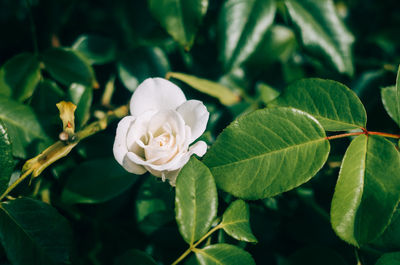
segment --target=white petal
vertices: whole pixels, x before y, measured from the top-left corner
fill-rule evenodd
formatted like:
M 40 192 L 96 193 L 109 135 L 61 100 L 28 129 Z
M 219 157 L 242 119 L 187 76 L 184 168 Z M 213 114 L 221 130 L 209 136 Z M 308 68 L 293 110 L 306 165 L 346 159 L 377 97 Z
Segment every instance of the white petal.
M 128 151 L 133 152 L 139 154 L 139 152 L 143 152 L 139 146 L 136 141 L 146 134 L 148 130 L 148 126 L 150 121 L 156 112 L 154 111 L 149 111 L 144 113 L 136 119 L 129 129 L 126 136 L 127 140 L 126 139 L 126 144 L 128 148 Z
M 122 167 L 123 165 L 124 169 L 131 173 L 138 174 L 136 175 L 141 175 L 145 173 L 147 171 L 144 167 L 133 162 L 129 159 L 127 155 L 124 156 Z
M 177 108 L 177 112 L 181 114 L 185 122 L 191 129 L 191 139 L 190 144 L 192 142 L 203 134 L 206 128 L 209 117 L 209 113 L 206 108 L 204 104 L 200 101 L 196 100 L 187 101 Z
M 143 113 L 149 110 L 160 110 L 175 109 L 186 101 L 186 99 L 183 93 L 180 88 L 171 82 L 165 79 L 161 78 L 148 78 L 139 85 L 135 91 L 131 99 L 130 103 L 130 107 L 131 115 L 137 117 Z
M 190 155 L 195 154 L 200 157 L 201 157 L 206 153 L 207 149 L 207 144 L 203 141 L 198 141 L 189 148 L 189 151 Z
M 128 148 L 126 140 L 128 131 L 131 125 L 135 120 L 136 119 L 132 116 L 127 116 L 122 119 L 118 124 L 118 126 L 116 132 L 116 137 L 114 142 L 113 151 L 115 158 L 119 164 L 123 165 L 123 161 L 124 157 L 128 151 Z

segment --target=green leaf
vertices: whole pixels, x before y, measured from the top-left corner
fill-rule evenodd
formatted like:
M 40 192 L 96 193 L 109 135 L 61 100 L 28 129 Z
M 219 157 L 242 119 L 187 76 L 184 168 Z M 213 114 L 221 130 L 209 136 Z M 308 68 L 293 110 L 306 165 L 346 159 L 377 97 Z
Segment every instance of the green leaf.
M 386 227 L 388 226 L 400 198 L 400 156 L 394 145 L 383 137 L 360 135 L 353 140 L 345 153 L 339 175 L 332 201 L 331 214 L 331 220 L 332 226 L 338 236 L 347 242 L 357 246 L 372 241 L 382 234 Z
M 219 188 L 237 197 L 245 199 L 260 199 L 276 195 L 294 188 L 306 182 L 313 177 L 326 161 L 330 147 L 323 128 L 312 116 L 299 110 L 287 108 L 270 108 L 256 111 L 250 114 L 242 116 L 226 128 L 219 136 L 211 148 L 206 154 L 203 161 L 210 169 Z
M 225 232 L 229 235 L 238 240 L 257 243 L 257 240 L 252 233 L 249 222 L 249 211 L 248 206 L 243 200 L 237 200 L 231 204 L 228 208 L 223 215 L 221 225 Z
M 139 229 L 147 235 L 151 234 L 169 222 L 174 220 L 174 195 L 169 184 L 160 181 L 160 180 L 153 177 L 147 177 L 146 179 L 140 187 L 135 201 L 136 205 L 136 214 L 135 214 Z
M 71 243 L 71 230 L 66 220 L 53 208 L 47 204 L 39 201 L 27 198 L 20 198 L 0 204 L 0 238 L 6 253 L 7 257 L 13 265 L 25 265 L 64 264 L 69 263 L 69 255 Z
M 260 98 L 264 104 L 268 104 L 269 103 L 275 99 L 280 95 L 280 92 L 267 84 L 263 83 L 258 83 L 256 87 L 257 90 L 260 95 Z
M 157 264 L 149 255 L 142 251 L 136 249 L 132 249 L 120 256 L 115 260 L 114 265 L 133 265 L 131 264 L 140 265 L 157 265 Z
M 231 69 L 239 66 L 252 55 L 262 41 L 265 34 L 272 24 L 275 16 L 276 6 L 274 0 L 227 0 L 223 6 L 220 16 L 218 28 L 219 32 L 222 58 L 227 72 Z
M 354 71 L 351 48 L 354 41 L 354 37 L 348 30 L 338 15 L 333 0 L 327 0 L 323 1 L 317 0 L 285 0 L 285 4 L 287 8 L 289 16 L 295 25 L 301 37 L 302 42 L 306 50 L 311 54 L 317 56 L 331 64 L 338 72 L 347 74 L 352 76 Z
M 385 229 L 384 233 L 375 240 L 371 243 L 375 248 L 388 250 L 390 251 L 398 249 L 400 249 L 400 209 L 398 208 L 397 208 L 391 219 L 389 226 Z
M 134 91 L 140 83 L 151 76 L 165 76 L 170 69 L 169 61 L 165 53 L 160 48 L 156 47 L 147 47 L 143 48 L 138 48 L 134 50 L 128 52 L 123 55 L 117 65 L 119 77 L 124 85 L 131 91 Z
M 88 86 L 84 86 L 76 83 L 72 83 L 68 90 L 68 96 L 71 101 L 77 106 L 77 108 L 75 112 L 75 116 L 77 121 L 76 124 L 78 129 L 79 128 L 83 127 L 89 119 L 90 117 L 90 108 L 92 103 L 93 95 L 93 91 L 92 87 Z
M 281 106 L 288 106 L 302 110 L 314 116 L 327 131 L 338 131 L 365 128 L 367 119 L 366 112 L 360 100 L 353 91 L 344 85 L 336 81 L 313 78 L 309 78 L 298 81 L 287 87 L 283 94 L 272 103 Z
M 12 148 L 10 140 L 4 124 L 0 118 L 0 174 L 0 194 L 1 194 L 7 189 L 10 179 L 12 172 L 13 172 L 14 162 L 12 155 Z
M 400 101 L 397 97 L 397 87 L 395 86 L 389 86 L 391 87 L 386 87 L 381 89 L 381 96 L 383 104 L 385 108 L 385 109 L 391 118 L 400 126 L 400 118 L 398 102 Z
M 152 14 L 160 23 L 163 28 L 180 44 L 187 50 L 189 50 L 193 44 L 196 33 L 208 8 L 208 0 L 148 0 L 150 10 Z
M 399 64 L 396 80 L 396 95 L 395 99 L 396 97 L 397 107 L 397 117 L 400 117 L 400 66 Z M 399 125 L 399 122 L 398 123 Z
M 42 148 L 49 144 L 50 140 L 42 128 L 38 119 L 31 108 L 27 106 L 4 97 L 0 96 L 0 119 L 4 122 L 11 140 L 13 151 L 13 155 L 20 158 L 25 158 L 32 153 L 36 154 Z
M 72 46 L 72 49 L 77 51 L 86 57 L 90 64 L 104 64 L 112 61 L 115 59 L 117 51 L 117 47 L 114 41 L 110 39 L 104 37 L 93 35 L 81 35 L 75 42 Z
M 216 186 L 212 175 L 208 168 L 194 157 L 192 157 L 178 175 L 176 183 L 176 193 L 175 202 L 176 220 L 181 234 L 185 241 L 191 245 L 205 234 L 207 233 L 213 221 L 216 216 L 218 204 Z
M 83 56 L 82 56 L 70 49 L 64 48 L 53 48 L 45 51 L 42 55 L 42 59 L 45 65 L 45 70 L 49 72 L 52 77 L 64 85 L 69 86 L 73 83 L 76 83 L 87 86 L 92 86 L 95 84 L 94 73 L 92 68 Z
M 0 95 L 9 96 L 18 101 L 23 101 L 29 98 L 34 92 L 35 88 L 39 81 L 41 76 L 40 71 L 40 64 L 36 56 L 30 53 L 23 53 L 15 56 L 6 62 L 0 70 Z
M 223 104 L 229 106 L 234 104 L 240 101 L 240 97 L 230 89 L 218 83 L 205 79 L 199 78 L 195 76 L 189 75 L 182 73 L 172 72 L 167 73 L 167 78 L 171 77 L 179 80 L 186 83 L 195 89 L 201 92 L 209 95 L 216 98 Z
M 254 260 L 250 254 L 244 250 L 238 247 L 231 245 L 222 243 L 220 244 L 216 244 L 208 246 L 202 249 L 194 249 L 196 256 L 201 265 L 251 265 L 255 264 Z
M 107 201 L 117 196 L 130 188 L 134 184 L 137 179 L 137 176 L 126 171 L 116 163 L 114 159 L 98 159 L 83 163 L 74 169 L 74 171 L 70 174 L 62 194 L 62 200 L 67 203 L 99 203 Z
M 38 85 L 30 103 L 33 109 L 41 115 L 46 115 L 55 120 L 57 120 L 57 124 L 61 124 L 58 116 L 59 112 L 56 106 L 57 103 L 65 99 L 65 93 L 55 82 L 48 80 L 42 80 Z
M 378 260 L 375 264 L 376 265 L 391 265 L 400 264 L 400 252 L 393 252 L 391 253 L 387 253 L 380 257 Z

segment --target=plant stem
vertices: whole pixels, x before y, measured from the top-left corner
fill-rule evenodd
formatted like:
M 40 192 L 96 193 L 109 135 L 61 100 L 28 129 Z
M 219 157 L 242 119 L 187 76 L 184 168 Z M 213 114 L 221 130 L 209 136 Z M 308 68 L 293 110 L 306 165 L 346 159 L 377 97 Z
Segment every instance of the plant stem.
M 175 265 L 179 263 L 181 261 L 188 255 L 192 252 L 193 249 L 207 238 L 216 231 L 222 227 L 221 223 L 213 228 L 201 238 L 195 243 L 188 248 L 178 259 L 174 261 L 171 265 Z
M 113 111 L 108 112 L 105 117 L 97 121 L 92 123 L 85 127 L 80 131 L 75 134 L 75 139 L 70 142 L 58 141 L 53 144 L 46 149 L 41 153 L 35 157 L 25 162 L 22 170 L 23 174 L 11 185 L 7 189 L 0 197 L 0 201 L 4 198 L 19 184 L 30 175 L 32 174 L 33 177 L 38 177 L 43 170 L 55 162 L 69 154 L 70 151 L 82 140 L 94 134 L 107 128 L 108 124 L 117 119 L 120 119 L 128 114 L 128 107 L 124 105 L 124 106 L 119 107 Z
M 355 136 L 364 134 L 365 135 L 377 135 L 385 137 L 400 139 L 400 135 L 381 132 L 377 132 L 364 130 L 365 131 L 360 132 L 348 133 L 335 135 L 331 136 L 328 136 L 324 139 L 330 140 L 334 139 L 343 138 L 351 136 Z

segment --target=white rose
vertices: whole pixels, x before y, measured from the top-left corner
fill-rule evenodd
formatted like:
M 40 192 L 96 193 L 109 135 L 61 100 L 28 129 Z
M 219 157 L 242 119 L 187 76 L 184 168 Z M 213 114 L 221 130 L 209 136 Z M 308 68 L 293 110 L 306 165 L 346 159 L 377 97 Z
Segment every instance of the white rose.
M 168 179 L 171 185 L 175 185 L 176 177 L 181 169 L 188 161 L 192 153 L 202 157 L 208 148 L 204 141 L 199 141 L 189 147 L 205 130 L 209 117 L 209 113 L 203 103 L 197 100 L 187 100 L 180 88 L 171 82 L 162 78 L 149 78 L 139 85 L 132 97 L 130 103 L 130 110 L 131 116 L 124 117 L 118 124 L 113 150 L 116 160 L 129 172 L 140 175 L 148 171 L 152 174 L 163 179 Z

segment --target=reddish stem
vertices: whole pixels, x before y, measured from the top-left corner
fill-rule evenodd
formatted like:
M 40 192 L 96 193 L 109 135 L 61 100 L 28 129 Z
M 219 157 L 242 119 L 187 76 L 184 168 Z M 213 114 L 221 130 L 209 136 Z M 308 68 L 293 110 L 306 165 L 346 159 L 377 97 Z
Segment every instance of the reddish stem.
M 365 129 L 364 128 L 362 132 L 357 132 L 341 134 L 331 136 L 327 136 L 325 139 L 329 140 L 341 138 L 352 136 L 362 135 L 363 134 L 368 136 L 369 135 L 377 135 L 385 137 L 400 139 L 400 135 L 381 132 L 368 131 Z

